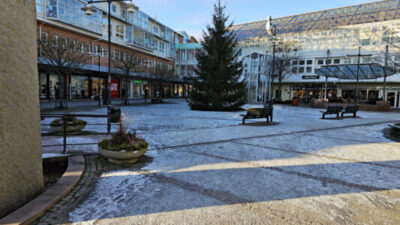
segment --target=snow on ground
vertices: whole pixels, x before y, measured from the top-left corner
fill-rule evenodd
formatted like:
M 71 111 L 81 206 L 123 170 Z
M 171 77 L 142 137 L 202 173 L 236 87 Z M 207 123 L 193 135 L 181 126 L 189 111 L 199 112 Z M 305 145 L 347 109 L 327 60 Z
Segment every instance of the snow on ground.
M 329 224 L 375 223 L 400 224 L 400 145 L 383 137 L 382 130 L 389 125 L 389 121 L 400 120 L 400 113 L 360 112 L 358 119 L 322 120 L 320 110 L 288 106 L 275 106 L 274 118 L 279 124 L 272 126 L 241 126 L 241 112 L 210 112 L 190 111 L 184 101 L 177 101 L 173 104 L 121 107 L 126 116 L 129 129 L 135 130 L 150 143 L 150 150 L 145 154 L 153 160 L 140 169 L 131 169 L 104 173 L 87 199 L 69 213 L 69 221 L 78 224 L 235 224 L 320 223 Z M 101 138 L 94 136 L 70 138 L 71 143 L 94 142 Z M 53 137 L 44 137 L 45 142 L 57 143 L 61 140 Z M 87 152 L 96 151 L 95 147 L 86 147 Z M 85 147 L 75 147 L 80 152 Z M 101 113 L 101 109 L 94 111 Z

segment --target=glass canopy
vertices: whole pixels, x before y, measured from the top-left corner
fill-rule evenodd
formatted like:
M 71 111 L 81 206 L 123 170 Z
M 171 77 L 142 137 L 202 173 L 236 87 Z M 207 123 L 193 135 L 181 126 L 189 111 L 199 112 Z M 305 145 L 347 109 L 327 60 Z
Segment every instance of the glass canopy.
M 340 65 L 327 65 L 323 66 L 319 69 L 316 69 L 315 73 L 321 76 L 332 77 L 340 79 L 344 79 L 355 80 L 357 79 L 357 71 L 358 67 L 357 64 L 342 64 Z M 397 71 L 392 67 L 385 67 L 378 64 L 360 64 L 359 71 L 359 80 L 374 79 L 381 78 L 381 77 L 394 75 Z

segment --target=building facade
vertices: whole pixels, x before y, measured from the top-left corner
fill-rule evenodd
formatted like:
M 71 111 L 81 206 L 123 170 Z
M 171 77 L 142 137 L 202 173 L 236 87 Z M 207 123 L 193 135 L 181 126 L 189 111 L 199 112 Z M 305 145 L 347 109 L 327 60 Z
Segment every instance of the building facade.
M 124 60 L 128 54 L 134 54 L 138 62 L 138 66 L 130 73 L 126 90 L 122 89 L 123 74 L 116 70 L 112 71 L 111 90 L 112 98 L 118 98 L 125 93 L 130 98 L 141 98 L 145 96 L 149 97 L 160 95 L 167 97 L 175 96 L 175 88 L 180 84 L 184 84 L 182 77 L 170 77 L 167 81 L 163 82 L 162 93 L 159 92 L 152 81 L 155 77 L 155 68 L 159 66 L 173 71 L 176 54 L 176 45 L 181 37 L 181 35 L 138 9 L 132 14 L 127 12 L 127 4 L 123 2 L 113 2 L 111 6 L 111 60 Z M 108 21 L 107 16 L 108 8 L 107 3 L 94 3 L 95 12 L 90 17 L 81 9 L 86 6 L 87 0 L 35 0 L 37 15 L 37 35 L 39 41 L 53 40 L 73 46 L 79 51 L 88 55 L 89 59 L 85 64 L 84 69 L 77 73 L 66 75 L 65 80 L 65 91 L 67 99 L 89 99 L 103 95 L 103 91 L 106 87 L 106 83 L 108 60 Z M 56 99 L 60 86 L 60 77 L 49 70 L 49 65 L 44 62 L 47 60 L 40 60 L 42 56 L 39 48 L 39 65 L 40 99 Z
M 376 2 L 320 11 L 273 19 L 271 23 L 276 30 L 276 36 L 269 35 L 266 28 L 267 20 L 236 25 L 231 28 L 237 35 L 241 51 L 241 57 L 244 61 L 244 68 L 243 77 L 248 81 L 249 95 L 249 102 L 257 102 L 265 100 L 267 77 L 271 70 L 269 66 L 273 50 L 273 43 L 275 43 L 275 51 L 277 57 L 290 53 L 294 56 L 290 63 L 290 71 L 284 73 L 281 83 L 282 87 L 281 98 L 285 101 L 297 97 L 306 102 L 314 98 L 323 98 L 324 94 L 325 77 L 317 75 L 314 71 L 324 65 L 330 64 L 358 64 L 358 49 L 361 47 L 361 63 L 375 63 L 397 67 L 400 60 L 400 0 L 387 0 Z M 345 80 L 329 78 L 327 96 L 332 101 L 345 101 L 353 98 L 355 91 L 355 80 Z M 383 92 L 383 78 L 372 80 L 361 80 L 359 96 L 361 100 L 373 102 L 379 99 L 384 99 Z M 387 100 L 391 102 L 392 107 L 400 108 L 400 75 L 387 77 Z M 275 73 L 274 88 L 275 90 L 278 82 Z M 386 57 L 386 46 L 388 46 L 389 52 Z M 276 90 L 270 94 L 276 97 Z M 327 50 L 331 53 L 327 59 Z
M 196 55 L 196 51 L 202 48 L 201 44 L 193 37 L 189 36 L 186 32 L 183 31 L 179 33 L 181 36 L 176 46 L 175 70 L 177 75 L 187 81 L 192 77 L 195 76 L 195 69 L 197 65 Z M 190 86 L 189 84 L 182 84 L 178 90 L 178 96 L 187 96 Z

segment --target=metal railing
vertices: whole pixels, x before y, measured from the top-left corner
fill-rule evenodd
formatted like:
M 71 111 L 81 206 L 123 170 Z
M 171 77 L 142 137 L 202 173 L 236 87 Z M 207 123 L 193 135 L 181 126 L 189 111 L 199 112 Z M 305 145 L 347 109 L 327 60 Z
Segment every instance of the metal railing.
M 67 129 L 68 124 L 67 123 L 67 118 L 73 117 L 100 118 L 104 118 L 108 120 L 106 121 L 111 121 L 111 125 L 120 125 L 120 117 L 121 115 L 119 110 L 115 113 L 110 115 L 111 116 L 106 115 L 94 114 L 51 114 L 41 113 L 41 118 L 42 120 L 46 118 L 59 118 L 63 120 L 62 126 L 63 128 L 62 135 L 63 139 L 63 143 L 61 144 L 46 145 L 42 145 L 42 148 L 55 147 L 59 146 L 63 146 L 63 154 L 66 154 L 67 150 L 67 145 L 93 145 L 98 143 L 90 143 L 68 144 L 67 141 L 67 136 L 72 134 L 68 134 Z M 108 124 L 106 123 L 92 123 L 90 124 L 86 124 L 86 126 L 106 126 L 107 128 Z M 50 126 L 50 124 L 41 124 L 41 126 Z M 82 133 L 79 135 L 84 135 L 86 134 Z M 42 135 L 43 137 L 43 132 Z

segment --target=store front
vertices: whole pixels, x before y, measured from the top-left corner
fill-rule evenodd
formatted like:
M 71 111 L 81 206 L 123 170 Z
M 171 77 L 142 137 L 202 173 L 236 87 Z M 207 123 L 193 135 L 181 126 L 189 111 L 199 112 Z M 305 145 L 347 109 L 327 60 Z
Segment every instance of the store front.
M 71 76 L 70 87 L 70 95 L 71 99 L 81 99 L 88 98 L 90 97 L 89 86 L 90 81 L 88 76 L 81 76 L 73 75 Z
M 391 107 L 396 108 L 400 108 L 400 91 L 396 90 L 388 90 L 387 93 L 387 101 L 389 101 L 391 105 Z

